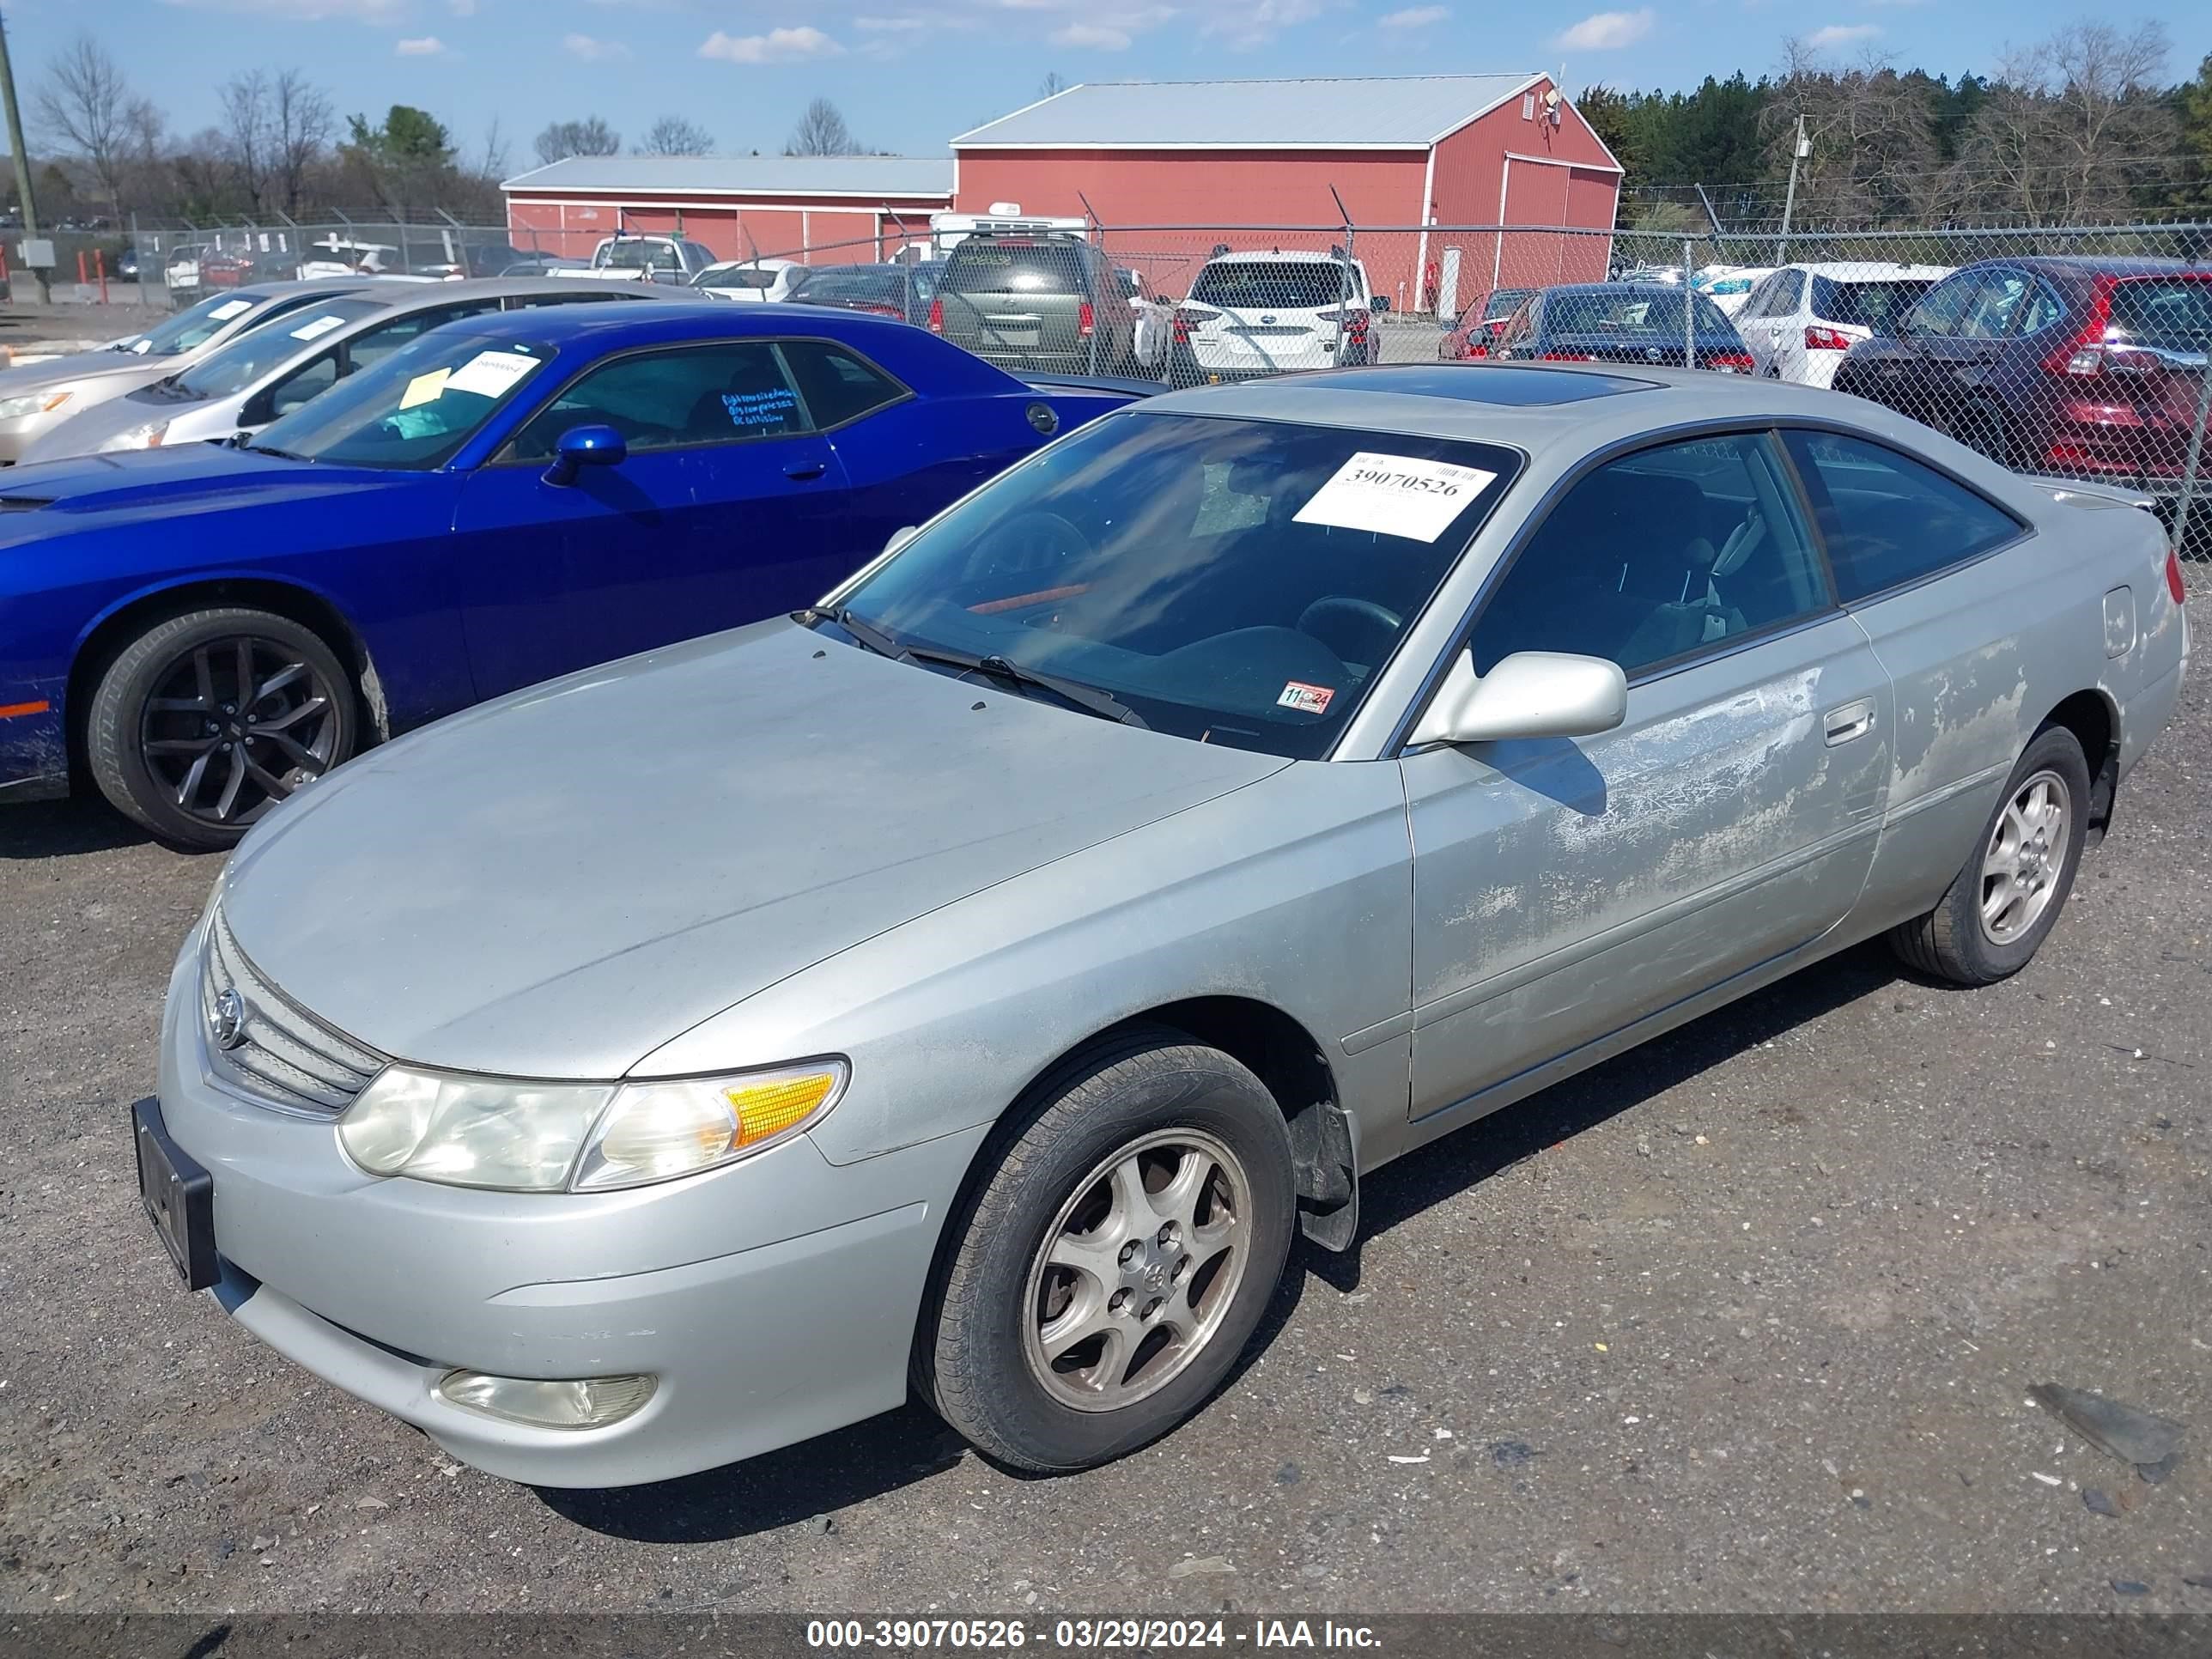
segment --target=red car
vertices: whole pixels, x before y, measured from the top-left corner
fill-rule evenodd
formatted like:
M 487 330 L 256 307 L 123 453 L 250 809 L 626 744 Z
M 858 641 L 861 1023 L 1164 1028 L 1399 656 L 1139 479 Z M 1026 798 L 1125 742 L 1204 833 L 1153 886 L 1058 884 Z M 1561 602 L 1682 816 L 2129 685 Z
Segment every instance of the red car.
M 1462 311 L 1456 326 L 1443 337 L 1437 349 L 1440 361 L 1480 360 L 1488 356 L 1498 336 L 1522 303 L 1540 290 L 1531 289 L 1502 289 L 1491 292 Z
M 199 262 L 199 282 L 203 288 L 236 287 L 249 280 L 253 261 L 249 258 L 228 252 L 210 250 L 201 256 Z
M 1897 337 L 1875 337 L 1853 346 L 1838 370 L 1834 388 L 1877 401 L 1946 433 L 2022 472 L 2121 481 L 2154 491 L 2179 486 L 2212 342 L 2212 268 L 2173 258 L 2033 258 L 1990 261 L 1959 270 L 1918 300 Z

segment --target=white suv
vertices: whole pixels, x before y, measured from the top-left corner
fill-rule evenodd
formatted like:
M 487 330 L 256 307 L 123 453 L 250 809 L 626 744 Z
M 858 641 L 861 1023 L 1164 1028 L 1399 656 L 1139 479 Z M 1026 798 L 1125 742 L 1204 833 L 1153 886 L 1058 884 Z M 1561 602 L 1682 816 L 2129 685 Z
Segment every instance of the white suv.
M 1362 264 L 1337 252 L 1273 251 L 1218 254 L 1201 269 L 1175 318 L 1171 380 L 1177 386 L 1216 383 L 1292 371 L 1376 362 L 1369 280 Z
M 1734 323 L 1762 375 L 1824 388 L 1831 387 L 1845 353 L 1861 339 L 1894 334 L 1905 316 L 1927 289 L 1951 273 L 1951 267 L 1868 261 L 1798 264 L 1777 269 L 1762 281 L 1734 313 Z

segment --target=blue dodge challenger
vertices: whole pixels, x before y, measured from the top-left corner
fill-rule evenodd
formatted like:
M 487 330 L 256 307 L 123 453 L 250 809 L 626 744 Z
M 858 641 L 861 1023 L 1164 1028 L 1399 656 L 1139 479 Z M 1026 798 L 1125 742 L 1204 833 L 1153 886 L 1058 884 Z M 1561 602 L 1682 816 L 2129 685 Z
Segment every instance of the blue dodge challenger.
M 231 845 L 271 805 L 373 741 L 550 676 L 807 605 L 887 543 L 1053 436 L 1130 400 L 1133 388 L 1018 380 L 920 329 L 847 310 L 677 305 L 548 307 L 439 327 L 248 439 L 21 467 L 0 482 L 0 802 L 56 795 L 88 778 L 121 811 L 174 844 Z

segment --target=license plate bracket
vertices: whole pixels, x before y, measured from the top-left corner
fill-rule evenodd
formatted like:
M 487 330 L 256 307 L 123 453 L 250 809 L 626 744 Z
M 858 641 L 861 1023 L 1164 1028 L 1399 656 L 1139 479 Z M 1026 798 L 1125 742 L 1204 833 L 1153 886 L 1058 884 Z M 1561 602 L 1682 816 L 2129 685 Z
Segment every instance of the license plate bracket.
M 213 1177 L 168 1136 L 155 1100 L 137 1102 L 133 1108 L 133 1127 L 141 1204 L 188 1291 L 211 1289 L 221 1279 L 213 1231 Z

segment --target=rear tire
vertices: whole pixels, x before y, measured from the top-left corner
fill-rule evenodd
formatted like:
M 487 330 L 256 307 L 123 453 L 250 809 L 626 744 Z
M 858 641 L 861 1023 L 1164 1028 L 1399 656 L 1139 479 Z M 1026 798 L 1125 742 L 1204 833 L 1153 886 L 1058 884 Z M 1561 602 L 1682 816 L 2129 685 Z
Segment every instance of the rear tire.
M 320 635 L 291 618 L 256 609 L 218 608 L 190 611 L 159 623 L 125 645 L 102 673 L 88 705 L 85 756 L 97 787 L 117 809 L 173 846 L 208 851 L 234 846 L 272 805 L 350 756 L 358 739 L 357 697 L 351 678 Z
M 1194 1413 L 1225 1377 L 1252 1335 L 1283 1273 L 1297 1203 L 1287 1129 L 1277 1103 L 1253 1073 L 1229 1055 L 1156 1026 L 1077 1058 L 1042 1088 L 1041 1102 L 1001 1148 L 999 1163 L 950 1224 L 951 1245 L 917 1333 L 914 1376 L 921 1395 L 977 1449 L 1008 1465 L 1038 1472 L 1070 1472 L 1106 1462 L 1161 1437 Z
M 1996 808 L 1954 882 L 1931 913 L 1891 930 L 1889 942 L 1900 960 L 1923 974 L 1968 988 L 1991 985 L 2024 969 L 2056 924 L 2075 877 L 2086 838 L 2092 781 L 2079 741 L 2064 727 L 2046 726 L 2027 745 Z

